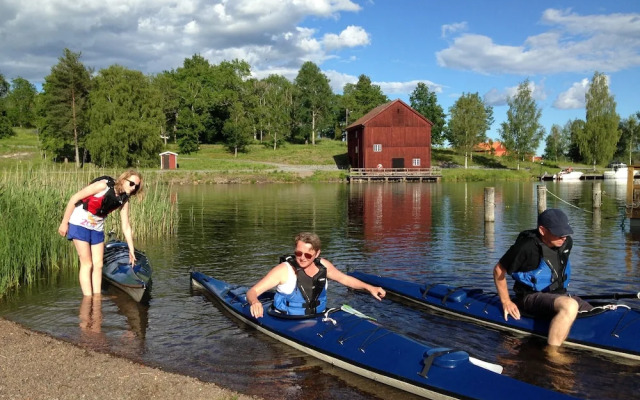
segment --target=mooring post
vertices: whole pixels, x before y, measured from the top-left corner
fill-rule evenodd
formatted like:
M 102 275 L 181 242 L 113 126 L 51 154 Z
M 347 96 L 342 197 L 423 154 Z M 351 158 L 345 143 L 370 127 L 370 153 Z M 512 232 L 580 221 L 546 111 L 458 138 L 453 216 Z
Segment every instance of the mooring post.
M 593 185 L 592 189 L 593 207 L 595 209 L 600 209 L 602 202 L 601 182 L 594 182 Z
M 484 187 L 484 204 L 485 212 L 484 214 L 485 218 L 485 222 L 495 222 L 495 187 Z
M 540 214 L 545 211 L 547 207 L 546 194 L 546 186 L 544 185 L 539 185 L 537 186 L 538 208 L 538 214 Z

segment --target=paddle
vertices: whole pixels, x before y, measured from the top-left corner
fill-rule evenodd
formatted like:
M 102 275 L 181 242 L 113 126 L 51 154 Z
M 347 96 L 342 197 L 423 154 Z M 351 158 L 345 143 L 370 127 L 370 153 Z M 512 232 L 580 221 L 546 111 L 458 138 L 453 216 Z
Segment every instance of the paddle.
M 503 373 L 503 368 L 501 365 L 495 364 L 475 358 L 470 356 L 469 361 L 473 364 L 477 366 L 499 374 Z M 357 310 L 346 304 L 343 304 L 340 309 L 348 313 L 358 316 L 358 317 L 371 320 L 376 321 L 376 319 L 360 312 Z
M 593 299 L 615 299 L 613 300 L 622 299 L 640 299 L 640 292 L 636 293 L 614 293 L 606 294 L 592 295 L 578 296 L 581 298 L 586 300 Z

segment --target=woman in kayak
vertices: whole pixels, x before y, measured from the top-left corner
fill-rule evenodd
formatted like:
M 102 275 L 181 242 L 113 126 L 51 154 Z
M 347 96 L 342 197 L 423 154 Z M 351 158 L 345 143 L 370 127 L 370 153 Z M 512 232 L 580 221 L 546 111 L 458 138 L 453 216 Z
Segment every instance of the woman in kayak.
M 104 248 L 104 218 L 116 209 L 120 209 L 121 227 L 129 248 L 129 260 L 133 265 L 136 261 L 131 228 L 129 221 L 129 197 L 136 195 L 141 195 L 143 182 L 141 175 L 136 170 L 128 170 L 121 174 L 117 180 L 107 176 L 103 176 L 93 180 L 90 184 L 73 195 L 68 202 L 58 231 L 60 235 L 65 236 L 74 243 L 80 259 L 79 281 L 84 296 L 89 296 L 101 293 L 102 272 Z
M 266 291 L 276 287 L 276 292 L 273 303 L 273 311 L 285 315 L 312 315 L 323 312 L 326 307 L 327 278 L 331 279 L 351 288 L 367 290 L 376 299 L 381 300 L 386 294 L 384 289 L 367 284 L 338 270 L 333 264 L 324 258 L 320 258 L 321 244 L 319 237 L 315 233 L 302 232 L 295 237 L 295 248 L 294 255 L 284 257 L 281 263 L 272 269 L 257 283 L 247 291 L 246 296 L 253 317 L 258 318 L 263 317 L 263 306 L 257 297 Z

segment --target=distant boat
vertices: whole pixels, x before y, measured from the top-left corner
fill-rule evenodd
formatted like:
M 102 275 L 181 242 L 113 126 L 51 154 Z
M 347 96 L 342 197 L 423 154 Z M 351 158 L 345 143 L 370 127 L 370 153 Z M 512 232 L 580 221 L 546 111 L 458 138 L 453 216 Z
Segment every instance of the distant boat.
M 623 163 L 616 163 L 611 165 L 612 169 L 604 172 L 603 178 L 606 179 L 627 180 L 628 176 L 628 166 Z M 634 176 L 638 175 L 638 171 L 634 170 Z
M 574 171 L 571 167 L 561 171 L 556 174 L 554 174 L 553 178 L 554 180 L 573 181 L 580 180 L 583 175 L 583 172 L 578 171 Z

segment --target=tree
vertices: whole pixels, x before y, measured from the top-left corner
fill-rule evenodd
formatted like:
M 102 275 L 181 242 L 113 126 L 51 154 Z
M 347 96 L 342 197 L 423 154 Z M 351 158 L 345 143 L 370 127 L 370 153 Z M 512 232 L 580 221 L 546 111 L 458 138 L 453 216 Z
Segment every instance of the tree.
M 154 166 L 158 164 L 158 155 L 162 147 L 161 134 L 165 119 L 162 108 L 161 94 L 151 85 L 151 81 L 140 72 L 116 65 L 100 71 L 94 82 L 94 87 L 90 95 L 91 104 L 90 121 L 91 132 L 87 138 L 86 145 L 95 164 L 102 167 Z
M 25 79 L 18 77 L 12 80 L 11 89 L 6 100 L 6 106 L 7 114 L 13 126 L 25 127 L 26 126 L 33 126 L 35 114 L 35 100 L 37 93 L 35 86 Z
M 50 75 L 46 76 L 43 88 L 40 114 L 44 117 L 41 120 L 40 138 L 43 150 L 51 154 L 55 157 L 74 157 L 76 166 L 80 168 L 80 157 L 79 150 L 87 133 L 87 117 L 89 105 L 88 101 L 91 82 L 91 70 L 87 69 L 80 61 L 81 53 L 74 53 L 68 49 L 64 49 L 64 55 L 59 58 L 59 62 L 52 67 Z
M 562 127 L 556 124 L 553 124 L 549 133 L 546 138 L 546 143 L 543 157 L 548 160 L 559 161 L 559 159 L 563 159 L 567 154 L 569 145 L 569 130 Z
M 613 96 L 609 94 L 608 84 L 606 76 L 596 71 L 592 79 L 588 90 L 585 96 L 586 102 L 586 120 L 584 129 L 579 134 L 576 138 L 576 142 L 585 161 L 592 164 L 595 170 L 596 164 L 604 164 L 611 160 L 621 133 L 618 128 L 620 118 L 616 111 L 616 103 Z
M 361 74 L 356 84 L 346 84 L 343 89 L 343 105 L 348 108 L 348 117 L 351 122 L 355 121 L 379 105 L 389 102 L 388 98 L 382 91 L 379 85 L 374 85 L 368 76 Z
M 634 115 L 632 115 L 628 118 L 621 121 L 619 127 L 621 134 L 620 140 L 618 142 L 615 157 L 618 157 L 622 159 L 628 159 L 628 163 L 629 165 L 633 164 L 633 153 L 638 151 L 638 139 L 640 136 L 640 125 L 639 121 L 640 117 L 640 112 L 638 112 Z
M 250 142 L 252 133 L 250 120 L 249 120 L 241 102 L 234 102 L 231 107 L 231 114 L 225 123 L 223 130 L 223 132 L 227 138 L 227 146 L 234 154 L 236 158 L 239 151 L 245 151 L 247 146 Z
M 419 82 L 414 90 L 410 95 L 410 106 L 433 123 L 431 130 L 431 143 L 434 145 L 442 145 L 444 141 L 444 135 L 443 131 L 445 124 L 446 115 L 441 107 L 437 102 L 437 97 L 435 92 L 430 91 L 427 85 L 422 82 Z
M 177 69 L 173 75 L 177 82 L 177 92 L 180 99 L 176 131 L 180 152 L 188 154 L 199 150 L 199 144 L 202 138 L 206 138 L 207 128 L 212 126 L 211 108 L 214 101 L 215 88 L 214 83 L 214 72 L 208 61 L 200 55 L 195 55 L 191 58 L 184 60 L 183 67 Z
M 5 111 L 5 100 L 7 95 L 9 91 L 9 83 L 5 80 L 4 75 L 0 73 L 0 139 L 11 136 L 15 135 Z
M 296 86 L 297 104 L 300 108 L 300 115 L 303 119 L 300 123 L 302 134 L 306 141 L 310 136 L 311 144 L 315 145 L 316 133 L 319 127 L 324 123 L 329 111 L 332 94 L 328 78 L 321 71 L 317 65 L 307 60 L 301 67 L 294 81 L 294 85 Z
M 263 141 L 262 132 L 266 135 L 268 139 L 266 143 L 275 150 L 279 145 L 290 137 L 292 125 L 292 113 L 294 90 L 293 84 L 284 77 L 280 75 L 271 75 L 266 78 L 256 83 L 259 88 L 258 102 L 257 119 L 261 134 L 260 141 Z
M 507 120 L 501 124 L 500 135 L 507 150 L 511 155 L 515 156 L 518 161 L 518 170 L 519 168 L 519 162 L 524 160 L 526 156 L 534 153 L 544 135 L 544 129 L 539 122 L 541 116 L 541 112 L 531 94 L 531 88 L 527 79 L 518 86 L 517 93 L 514 97 L 509 97 L 507 101 L 509 108 L 507 112 Z
M 174 143 L 176 140 L 177 121 L 180 102 L 178 90 L 178 85 L 173 72 L 166 72 L 166 71 L 152 78 L 152 84 L 160 94 L 161 101 L 161 105 L 165 118 L 165 123 L 162 128 L 161 137 L 164 141 L 165 147 L 169 138 L 173 137 Z
M 445 131 L 447 140 L 451 143 L 453 147 L 464 153 L 465 159 L 465 169 L 468 165 L 467 158 L 471 153 L 475 145 L 486 140 L 486 132 L 490 127 L 493 122 L 493 108 L 485 104 L 477 93 L 463 94 L 449 109 L 450 118 L 447 127 Z
M 567 121 L 563 129 L 569 137 L 569 144 L 567 154 L 570 160 L 577 162 L 582 162 L 583 158 L 580 152 L 580 150 L 577 144 L 577 137 L 579 137 L 584 129 L 585 125 L 585 121 L 578 119 Z

